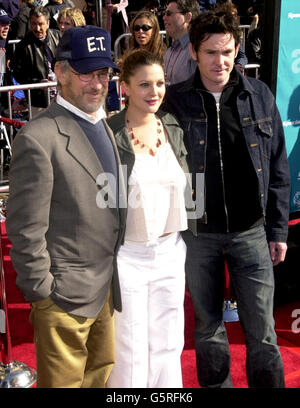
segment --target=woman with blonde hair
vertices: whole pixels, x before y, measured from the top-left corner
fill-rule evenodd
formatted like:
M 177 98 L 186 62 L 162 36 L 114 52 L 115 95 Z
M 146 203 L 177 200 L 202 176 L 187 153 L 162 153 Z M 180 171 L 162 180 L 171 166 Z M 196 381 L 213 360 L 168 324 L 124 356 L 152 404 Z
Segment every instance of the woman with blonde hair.
M 57 21 L 60 32 L 61 30 L 62 35 L 64 31 L 70 28 L 77 26 L 82 26 L 86 25 L 86 21 L 84 16 L 82 12 L 79 8 L 75 7 L 73 8 L 69 7 L 60 11 Z

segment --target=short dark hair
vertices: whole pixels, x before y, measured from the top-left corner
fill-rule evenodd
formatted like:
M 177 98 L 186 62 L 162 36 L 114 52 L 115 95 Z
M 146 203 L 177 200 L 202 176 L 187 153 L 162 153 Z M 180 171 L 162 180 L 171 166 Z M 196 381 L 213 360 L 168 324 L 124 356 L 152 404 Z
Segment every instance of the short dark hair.
M 37 17 L 37 18 L 43 16 L 45 17 L 48 22 L 50 18 L 50 14 L 49 11 L 46 7 L 38 6 L 37 7 L 31 8 L 30 11 L 29 15 L 29 19 L 31 19 L 32 16 Z
M 167 2 L 167 6 L 170 3 L 176 3 L 178 8 L 179 9 L 181 13 L 185 14 L 189 12 L 193 13 L 192 14 L 192 20 L 197 17 L 200 13 L 200 8 L 199 4 L 197 0 L 168 0 Z
M 228 33 L 232 35 L 234 39 L 236 47 L 240 43 L 241 31 L 239 27 L 238 20 L 229 12 L 219 11 L 216 9 L 210 10 L 201 14 L 194 20 L 190 23 L 189 33 L 190 41 L 195 52 L 197 52 L 202 42 L 206 41 L 211 35 L 216 34 L 222 33 L 226 34 Z

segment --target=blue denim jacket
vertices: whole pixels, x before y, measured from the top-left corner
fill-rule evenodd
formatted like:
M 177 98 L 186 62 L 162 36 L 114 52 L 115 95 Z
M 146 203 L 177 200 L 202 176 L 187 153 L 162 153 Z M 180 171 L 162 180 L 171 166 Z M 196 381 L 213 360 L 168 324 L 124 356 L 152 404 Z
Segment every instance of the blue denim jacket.
M 240 118 L 240 122 L 252 163 L 256 171 L 260 193 L 260 202 L 264 216 L 267 234 L 269 241 L 283 242 L 287 241 L 289 209 L 290 176 L 283 129 L 281 119 L 273 95 L 267 85 L 257 79 L 245 77 L 238 72 L 241 80 L 240 84 L 241 90 L 237 97 L 237 106 Z M 185 142 L 188 152 L 188 163 L 191 171 L 195 174 L 205 174 L 206 143 L 207 133 L 207 117 L 201 92 L 196 86 L 195 76 L 199 74 L 198 67 L 195 74 L 186 81 L 168 87 L 164 104 L 162 108 L 176 116 L 185 133 Z M 205 187 L 204 182 L 202 187 L 203 207 L 205 202 Z M 205 223 L 205 216 L 201 220 Z M 197 196 L 199 186 L 197 184 Z

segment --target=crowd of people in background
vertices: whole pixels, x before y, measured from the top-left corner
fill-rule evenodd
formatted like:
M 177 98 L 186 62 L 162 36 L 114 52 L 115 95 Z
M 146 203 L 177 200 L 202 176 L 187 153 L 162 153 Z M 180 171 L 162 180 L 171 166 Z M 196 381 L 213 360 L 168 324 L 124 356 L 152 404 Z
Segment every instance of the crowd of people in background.
M 136 1 L 134 0 L 126 1 L 103 0 L 102 5 L 102 22 L 97 12 L 96 0 L 88 0 L 76 4 L 70 0 L 1 0 L 0 5 L 1 13 L 0 17 L 1 75 L 1 85 L 10 85 L 36 83 L 55 80 L 53 69 L 55 50 L 58 40 L 66 29 L 79 25 L 100 25 L 111 33 L 112 58 L 119 64 L 129 51 L 140 47 L 160 54 L 164 57 L 167 84 L 171 84 L 187 79 L 197 66 L 191 57 L 188 49 L 189 39 L 188 29 L 190 21 L 200 13 L 221 4 L 231 7 L 240 23 L 250 26 L 244 39 L 245 49 L 241 45 L 236 60 L 236 67 L 243 72 L 247 63 L 261 64 L 262 13 L 263 0 L 240 1 L 236 0 L 197 0 L 180 2 L 183 14 L 171 15 L 175 3 L 163 0 Z M 115 111 L 118 107 L 117 90 L 115 84 L 110 84 L 107 106 L 108 111 Z M 33 95 L 32 107 L 37 108 L 43 107 L 48 103 L 45 90 L 35 90 L 34 94 L 39 95 L 38 99 Z M 21 90 L 13 101 L 13 110 L 17 112 L 26 110 L 26 96 Z M 1 95 L 2 104 L 1 109 L 2 115 L 7 106 L 6 95 Z M 33 10 L 39 7 L 32 19 L 40 21 L 45 20 L 42 25 L 30 20 Z M 116 56 L 114 55 L 116 40 L 124 34 L 128 34 L 119 40 Z M 255 71 L 249 71 L 249 75 L 253 75 Z M 42 38 L 44 43 L 38 42 Z

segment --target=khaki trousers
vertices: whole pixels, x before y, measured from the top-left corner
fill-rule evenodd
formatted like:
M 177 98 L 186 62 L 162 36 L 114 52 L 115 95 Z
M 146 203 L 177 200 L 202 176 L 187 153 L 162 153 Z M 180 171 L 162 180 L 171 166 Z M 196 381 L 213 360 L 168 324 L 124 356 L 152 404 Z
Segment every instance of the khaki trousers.
M 86 318 L 68 314 L 56 305 L 50 297 L 33 303 L 30 320 L 34 327 L 34 336 L 37 364 L 37 388 L 104 388 L 114 363 L 114 334 L 113 309 L 111 295 L 109 295 L 105 304 L 96 318 Z

